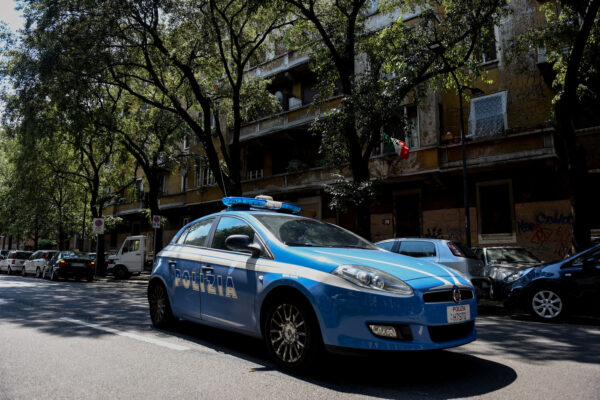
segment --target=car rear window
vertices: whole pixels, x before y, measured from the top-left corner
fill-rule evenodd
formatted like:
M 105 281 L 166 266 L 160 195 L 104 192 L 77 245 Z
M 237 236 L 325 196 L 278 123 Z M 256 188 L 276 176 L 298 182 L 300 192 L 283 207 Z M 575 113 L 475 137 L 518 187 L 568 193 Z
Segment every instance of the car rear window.
M 436 256 L 436 251 L 435 246 L 433 243 L 426 241 L 402 241 L 397 253 L 413 257 L 432 257 Z
M 31 255 L 33 253 L 29 252 L 17 252 L 16 255 L 16 259 L 28 259 Z

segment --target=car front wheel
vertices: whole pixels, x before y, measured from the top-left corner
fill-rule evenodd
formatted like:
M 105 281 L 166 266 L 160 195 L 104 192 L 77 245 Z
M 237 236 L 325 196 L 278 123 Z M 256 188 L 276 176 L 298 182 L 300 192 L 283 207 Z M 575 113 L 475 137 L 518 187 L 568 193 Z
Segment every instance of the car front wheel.
M 268 310 L 264 327 L 264 334 L 268 352 L 280 368 L 294 371 L 303 370 L 314 362 L 319 351 L 320 336 L 317 323 L 306 302 L 294 297 L 285 297 L 273 303 Z
M 553 321 L 562 317 L 565 313 L 566 306 L 562 296 L 557 290 L 546 288 L 537 289 L 532 292 L 530 299 L 530 306 L 532 314 L 539 319 L 547 321 Z

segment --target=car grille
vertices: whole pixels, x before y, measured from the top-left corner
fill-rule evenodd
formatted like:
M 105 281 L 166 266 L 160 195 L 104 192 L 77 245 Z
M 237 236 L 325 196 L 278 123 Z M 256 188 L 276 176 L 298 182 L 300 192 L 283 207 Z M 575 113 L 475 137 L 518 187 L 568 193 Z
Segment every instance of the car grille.
M 474 328 L 474 321 L 470 321 L 463 323 L 450 325 L 436 326 L 429 326 L 428 328 L 430 337 L 433 342 L 444 342 L 456 340 L 466 337 L 470 335 Z
M 442 291 L 436 291 L 425 293 L 423 296 L 424 302 L 428 303 L 449 302 L 453 302 L 452 290 L 444 290 Z M 473 294 L 472 290 L 468 289 L 460 289 L 461 300 L 468 300 L 473 298 Z

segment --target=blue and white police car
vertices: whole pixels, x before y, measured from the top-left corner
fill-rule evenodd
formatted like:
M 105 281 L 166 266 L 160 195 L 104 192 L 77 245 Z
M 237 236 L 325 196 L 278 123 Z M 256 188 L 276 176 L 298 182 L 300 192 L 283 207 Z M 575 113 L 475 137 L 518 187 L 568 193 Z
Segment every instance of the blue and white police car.
M 327 350 L 344 352 L 367 350 L 385 351 L 438 349 L 458 346 L 475 340 L 476 301 L 473 288 L 467 279 L 458 272 L 444 266 L 385 251 L 356 235 L 335 225 L 297 215 L 300 207 L 263 198 L 258 199 L 229 197 L 222 200 L 227 210 L 200 218 L 182 228 L 174 237 L 171 243 L 158 254 L 148 286 L 148 299 L 152 323 L 157 327 L 166 327 L 175 317 L 263 338 L 270 354 L 278 365 L 285 369 L 299 369 L 311 363 L 323 345 Z

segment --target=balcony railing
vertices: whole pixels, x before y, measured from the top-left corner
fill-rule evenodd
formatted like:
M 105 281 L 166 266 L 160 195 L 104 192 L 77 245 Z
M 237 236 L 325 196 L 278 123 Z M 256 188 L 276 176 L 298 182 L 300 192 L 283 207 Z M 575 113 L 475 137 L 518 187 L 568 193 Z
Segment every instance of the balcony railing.
M 243 141 L 296 127 L 309 123 L 317 117 L 334 108 L 341 103 L 341 97 L 337 97 L 319 106 L 312 104 L 303 106 L 299 108 L 270 116 L 250 123 L 242 127 L 240 134 L 240 141 Z

